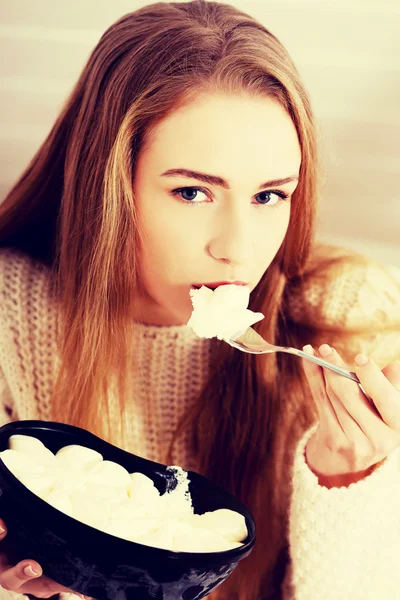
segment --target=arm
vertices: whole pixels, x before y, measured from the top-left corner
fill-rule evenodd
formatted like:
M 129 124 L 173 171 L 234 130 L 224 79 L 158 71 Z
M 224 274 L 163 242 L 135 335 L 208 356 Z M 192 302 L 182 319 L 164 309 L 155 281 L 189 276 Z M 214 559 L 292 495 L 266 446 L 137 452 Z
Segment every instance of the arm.
M 17 420 L 17 416 L 15 412 L 15 405 L 5 377 L 0 366 L 0 427 L 7 423 L 11 421 Z
M 288 535 L 291 559 L 282 589 L 284 600 L 359 600 L 393 599 L 400 596 L 400 571 L 396 558 L 400 549 L 400 457 L 398 448 L 367 471 L 328 476 L 314 472 L 307 463 L 304 449 L 318 426 L 314 425 L 304 435 L 298 444 L 293 465 L 293 486 L 290 507 Z M 318 259 L 314 268 L 291 292 L 288 312 L 294 323 L 316 331 L 315 347 L 328 340 L 350 364 L 357 353 L 364 352 L 382 367 L 400 357 L 400 278 L 399 273 L 361 258 L 345 258 L 334 263 Z M 324 334 L 324 340 L 319 337 L 320 329 Z
M 16 418 L 13 415 L 13 409 L 14 403 L 4 375 L 0 367 L 0 427 Z M 0 600 L 28 600 L 27 596 L 23 594 L 5 589 L 0 586 Z
M 305 446 L 317 427 L 313 425 L 303 436 L 297 447 L 293 465 L 293 491 L 290 505 L 289 528 L 289 542 L 291 561 L 283 587 L 284 600 L 311 600 L 323 598 L 327 600 L 393 600 L 400 595 L 400 570 L 398 566 L 398 555 L 400 548 L 400 448 L 396 449 L 370 474 L 363 479 L 346 487 L 334 487 L 329 489 L 319 483 L 318 478 L 308 467 L 305 456 Z
M 0 426 L 1 426 L 13 420 L 17 420 L 18 417 L 15 411 L 14 403 L 4 375 L 0 369 Z M 29 593 L 24 594 L 20 592 L 4 589 L 0 584 L 0 600 L 37 600 L 42 596 Z M 54 600 L 79 600 L 80 596 L 75 594 L 63 592 L 45 596 Z M 0 553 L 0 574 L 4 571 L 2 554 Z M 42 584 L 44 593 L 48 593 L 48 590 L 45 584 Z M 40 577 L 39 579 L 48 579 L 46 578 Z M 12 570 L 18 569 L 18 566 Z M 21 579 L 18 583 L 21 584 Z M 33 580 L 33 586 L 35 583 Z

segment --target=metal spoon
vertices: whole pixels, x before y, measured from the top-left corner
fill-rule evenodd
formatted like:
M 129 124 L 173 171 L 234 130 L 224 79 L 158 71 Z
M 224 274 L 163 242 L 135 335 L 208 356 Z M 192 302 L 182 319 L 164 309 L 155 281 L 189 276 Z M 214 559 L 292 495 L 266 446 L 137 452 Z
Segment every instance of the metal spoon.
M 264 340 L 255 330 L 250 327 L 239 337 L 230 339 L 228 342 L 231 346 L 247 353 L 256 354 L 267 354 L 275 352 L 284 352 L 298 356 L 317 364 L 322 367 L 330 370 L 355 382 L 360 386 L 361 390 L 365 393 L 360 381 L 355 373 L 344 368 L 332 364 L 318 357 L 308 354 L 301 350 L 290 347 L 279 346 L 273 345 Z

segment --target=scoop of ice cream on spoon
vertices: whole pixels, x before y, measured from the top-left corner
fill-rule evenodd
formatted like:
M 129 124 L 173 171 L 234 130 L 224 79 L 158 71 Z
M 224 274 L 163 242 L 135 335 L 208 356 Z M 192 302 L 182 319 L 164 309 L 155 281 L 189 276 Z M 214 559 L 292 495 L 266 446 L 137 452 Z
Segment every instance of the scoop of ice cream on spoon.
M 256 313 L 248 309 L 250 290 L 247 286 L 231 284 L 218 286 L 215 291 L 203 285 L 200 289 L 191 289 L 190 294 L 193 307 L 193 312 L 187 324 L 199 337 L 208 338 L 216 337 L 221 340 L 228 341 L 240 336 L 249 327 L 264 318 L 263 313 Z

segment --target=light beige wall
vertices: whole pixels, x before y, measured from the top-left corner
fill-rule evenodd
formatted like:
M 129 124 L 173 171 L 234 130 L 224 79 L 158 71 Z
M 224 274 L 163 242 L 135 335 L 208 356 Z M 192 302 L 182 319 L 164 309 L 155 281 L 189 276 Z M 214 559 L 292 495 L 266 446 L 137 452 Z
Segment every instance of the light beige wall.
M 326 167 L 326 182 L 321 207 L 320 238 L 344 243 L 387 262 L 400 266 L 400 6 L 399 0 L 346 0 L 232 0 L 232 4 L 259 19 L 279 37 L 292 55 L 309 91 L 319 121 Z M 104 30 L 117 18 L 147 3 L 136 0 L 0 0 L 0 166 L 0 199 L 4 196 L 46 135 L 90 52 Z

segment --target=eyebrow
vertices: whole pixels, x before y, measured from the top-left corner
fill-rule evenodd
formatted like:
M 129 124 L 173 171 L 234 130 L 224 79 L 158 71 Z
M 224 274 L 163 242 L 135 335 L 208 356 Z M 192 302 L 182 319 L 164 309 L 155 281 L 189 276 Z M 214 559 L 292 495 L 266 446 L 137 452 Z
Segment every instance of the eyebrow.
M 171 177 L 180 176 L 198 180 L 208 184 L 230 189 L 229 183 L 221 177 L 178 167 L 177 169 L 170 169 L 161 174 L 161 176 Z M 259 189 L 267 187 L 281 186 L 292 182 L 296 182 L 300 179 L 296 174 L 291 176 L 279 179 L 273 179 L 260 184 Z

